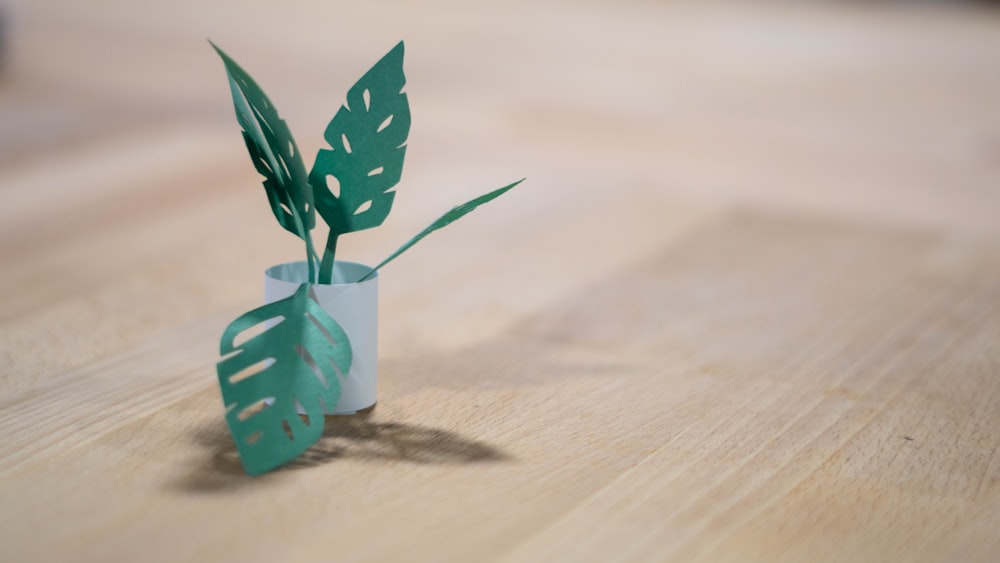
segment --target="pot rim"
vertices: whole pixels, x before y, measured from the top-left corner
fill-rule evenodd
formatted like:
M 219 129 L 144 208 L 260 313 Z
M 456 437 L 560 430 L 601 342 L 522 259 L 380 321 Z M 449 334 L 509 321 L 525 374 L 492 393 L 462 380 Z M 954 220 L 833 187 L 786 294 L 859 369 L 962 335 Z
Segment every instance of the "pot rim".
M 309 283 L 307 279 L 307 268 L 305 259 L 273 265 L 264 270 L 265 278 L 279 282 L 300 284 Z M 359 279 L 370 271 L 372 266 L 362 263 L 335 259 L 333 272 L 334 280 L 341 279 Z M 323 287 L 364 285 L 377 282 L 380 272 L 376 271 L 372 276 L 363 282 L 351 281 L 342 281 L 328 284 L 312 283 L 311 285 Z

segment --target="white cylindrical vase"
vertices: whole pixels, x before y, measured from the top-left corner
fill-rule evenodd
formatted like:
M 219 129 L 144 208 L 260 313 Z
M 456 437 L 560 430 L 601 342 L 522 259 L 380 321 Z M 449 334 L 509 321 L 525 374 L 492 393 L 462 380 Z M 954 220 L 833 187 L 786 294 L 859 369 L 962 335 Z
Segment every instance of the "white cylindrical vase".
M 352 363 L 347 375 L 341 379 L 341 395 L 336 405 L 329 414 L 352 414 L 374 406 L 376 402 L 377 358 L 378 273 L 361 283 L 356 282 L 371 270 L 370 266 L 352 262 L 336 261 L 334 265 L 331 284 L 313 284 L 313 290 L 319 305 L 341 326 L 349 339 L 352 351 Z M 308 281 L 308 270 L 305 260 L 273 266 L 265 271 L 265 303 L 269 304 L 293 295 L 300 285 Z

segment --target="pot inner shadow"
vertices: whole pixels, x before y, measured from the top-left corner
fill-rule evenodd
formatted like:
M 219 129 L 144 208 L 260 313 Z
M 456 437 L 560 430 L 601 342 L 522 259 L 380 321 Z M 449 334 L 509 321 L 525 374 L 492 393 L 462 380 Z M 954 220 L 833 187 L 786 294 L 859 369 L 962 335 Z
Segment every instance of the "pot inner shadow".
M 296 459 L 268 474 L 251 478 L 245 472 L 226 425 L 221 420 L 195 432 L 195 440 L 208 453 L 191 472 L 177 484 L 179 489 L 188 492 L 222 492 L 239 488 L 267 479 L 267 475 L 313 467 L 342 459 L 356 459 L 374 462 L 404 462 L 424 464 L 463 464 L 505 461 L 511 458 L 503 451 L 482 441 L 471 440 L 451 431 L 403 423 L 375 421 L 371 410 L 347 416 L 326 416 L 323 435 L 321 439 Z

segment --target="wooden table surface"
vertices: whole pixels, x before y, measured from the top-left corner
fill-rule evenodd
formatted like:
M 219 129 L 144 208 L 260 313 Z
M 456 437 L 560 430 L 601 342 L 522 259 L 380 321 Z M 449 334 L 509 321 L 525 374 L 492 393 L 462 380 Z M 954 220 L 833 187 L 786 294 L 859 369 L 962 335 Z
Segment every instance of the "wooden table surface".
M 1000 16 L 986 8 L 633 2 L 361 3 L 176 0 L 169 2 L 35 0 L 8 5 L 8 54 L 0 83 L 0 555 L 3 561 L 969 561 L 1000 560 Z M 205 37 L 228 49 L 265 87 L 310 156 L 352 80 L 403 37 L 414 126 L 394 212 L 382 228 L 342 238 L 340 257 L 374 263 L 452 204 L 527 175 L 518 189 L 429 239 L 382 272 L 379 404 L 370 416 L 330 418 L 324 439 L 293 465 L 256 479 L 244 475 L 227 430 L 214 370 L 220 333 L 235 316 L 261 303 L 263 268 L 302 257 L 299 243 L 275 225 L 238 133 L 223 69 Z

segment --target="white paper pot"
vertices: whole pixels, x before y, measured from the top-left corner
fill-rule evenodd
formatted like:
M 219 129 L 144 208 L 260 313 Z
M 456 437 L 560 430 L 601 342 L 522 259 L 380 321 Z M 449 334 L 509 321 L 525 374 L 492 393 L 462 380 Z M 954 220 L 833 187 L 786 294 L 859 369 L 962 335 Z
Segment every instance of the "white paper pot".
M 370 266 L 352 262 L 336 261 L 334 265 L 331 284 L 314 284 L 313 289 L 319 305 L 338 322 L 345 332 L 351 344 L 353 360 L 347 376 L 341 379 L 341 394 L 338 402 L 330 414 L 352 414 L 376 404 L 377 364 L 378 273 L 362 283 L 355 282 L 371 270 Z M 300 285 L 309 280 L 306 261 L 299 261 L 273 266 L 265 271 L 265 302 L 268 304 L 293 295 Z

